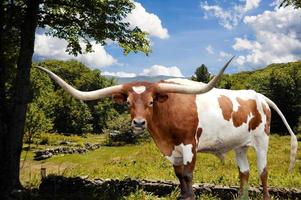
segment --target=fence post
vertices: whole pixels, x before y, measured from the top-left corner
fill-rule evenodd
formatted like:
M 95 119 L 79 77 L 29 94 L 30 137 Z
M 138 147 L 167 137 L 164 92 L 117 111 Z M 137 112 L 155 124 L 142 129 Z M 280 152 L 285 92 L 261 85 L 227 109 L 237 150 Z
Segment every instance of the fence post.
M 41 176 L 41 180 L 42 179 L 46 178 L 46 168 L 45 167 L 41 167 L 40 172 Z

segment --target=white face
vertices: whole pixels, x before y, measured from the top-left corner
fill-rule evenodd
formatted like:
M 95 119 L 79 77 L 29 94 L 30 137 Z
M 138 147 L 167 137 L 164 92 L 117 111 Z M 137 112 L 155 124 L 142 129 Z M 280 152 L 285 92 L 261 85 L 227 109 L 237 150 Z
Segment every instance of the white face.
M 138 94 L 142 94 L 146 89 L 146 87 L 144 86 L 133 86 L 132 88 L 134 92 Z

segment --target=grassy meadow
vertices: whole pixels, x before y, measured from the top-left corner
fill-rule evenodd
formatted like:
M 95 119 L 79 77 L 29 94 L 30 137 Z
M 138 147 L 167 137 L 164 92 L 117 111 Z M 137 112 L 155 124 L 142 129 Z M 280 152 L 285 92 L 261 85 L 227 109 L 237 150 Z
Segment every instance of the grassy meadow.
M 40 168 L 45 167 L 48 173 L 66 176 L 86 176 L 91 179 L 98 178 L 104 179 L 108 178 L 121 179 L 128 177 L 135 179 L 168 180 L 177 181 L 170 163 L 163 156 L 152 141 L 142 143 L 137 145 L 133 145 L 116 147 L 109 147 L 103 146 L 95 151 L 91 151 L 85 154 L 59 155 L 43 161 L 33 161 L 34 150 L 51 148 L 59 145 L 59 141 L 70 141 L 70 145 L 79 146 L 86 142 L 99 143 L 104 141 L 104 135 L 87 135 L 86 137 L 72 136 L 66 136 L 55 134 L 43 134 L 40 140 L 47 140 L 49 145 L 32 145 L 26 157 L 26 151 L 23 149 L 21 164 L 21 179 L 24 185 L 28 187 L 38 187 L 40 180 Z M 293 173 L 288 173 L 290 146 L 290 136 L 283 136 L 271 135 L 270 140 L 268 157 L 269 179 L 269 185 L 276 187 L 295 187 L 300 188 L 301 184 L 301 154 L 299 149 L 296 165 Z M 198 154 L 196 166 L 194 173 L 194 183 L 211 183 L 219 185 L 239 185 L 238 172 L 235 161 L 234 152 L 229 152 L 226 156 L 225 163 L 222 163 L 216 156 L 209 154 Z M 248 156 L 251 170 L 249 184 L 252 186 L 259 186 L 260 184 L 256 167 L 256 156 L 254 151 L 251 147 L 248 152 Z M 136 191 L 138 192 L 127 197 L 129 199 L 157 199 L 142 191 Z M 168 199 L 176 199 L 172 196 L 177 196 L 179 191 L 175 191 Z M 207 197 L 204 199 L 215 199 L 212 197 Z M 27 145 L 23 145 L 25 150 Z

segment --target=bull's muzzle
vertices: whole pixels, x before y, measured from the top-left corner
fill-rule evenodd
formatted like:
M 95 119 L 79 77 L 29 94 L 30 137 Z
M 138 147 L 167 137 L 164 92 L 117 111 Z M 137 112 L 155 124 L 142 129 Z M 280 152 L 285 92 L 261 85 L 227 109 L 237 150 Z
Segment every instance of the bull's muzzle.
M 134 118 L 132 121 L 132 128 L 134 132 L 134 133 L 138 134 L 144 132 L 144 131 L 147 127 L 147 123 L 145 119 L 141 118 Z

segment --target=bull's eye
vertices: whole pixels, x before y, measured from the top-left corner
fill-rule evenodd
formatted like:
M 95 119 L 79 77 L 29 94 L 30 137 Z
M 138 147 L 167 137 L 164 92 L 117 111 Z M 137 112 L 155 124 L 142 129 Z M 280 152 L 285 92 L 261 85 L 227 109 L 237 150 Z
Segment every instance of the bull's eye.
M 153 101 L 150 101 L 149 104 L 150 107 L 154 106 L 153 105 Z
M 130 101 L 127 101 L 127 106 L 130 107 L 131 105 Z

